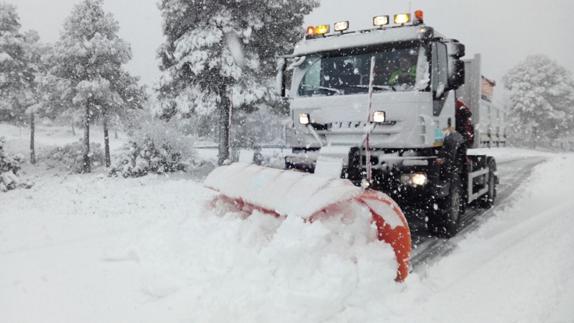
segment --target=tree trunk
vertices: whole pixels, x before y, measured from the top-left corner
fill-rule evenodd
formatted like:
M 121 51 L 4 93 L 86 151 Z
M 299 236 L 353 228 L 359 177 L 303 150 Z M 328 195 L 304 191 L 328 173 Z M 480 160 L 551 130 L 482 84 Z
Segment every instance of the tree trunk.
M 117 124 L 114 128 L 114 137 L 116 140 L 119 139 L 119 133 L 118 135 Z
M 220 108 L 219 123 L 219 141 L 218 164 L 223 165 L 229 158 L 230 154 L 229 150 L 230 138 L 230 113 L 231 103 L 227 95 L 226 87 L 227 86 L 223 85 L 220 90 L 221 104 Z
M 32 111 L 30 114 L 30 163 L 35 166 L 36 162 L 35 143 L 35 113 Z
M 105 148 L 104 146 L 105 152 L 105 164 L 106 168 L 112 167 L 111 166 L 110 148 L 109 143 L 109 136 L 108 123 L 106 111 L 104 109 L 103 114 L 103 122 L 104 140 Z
M 84 136 L 83 141 L 84 147 L 83 158 L 82 173 L 91 173 L 90 146 L 90 107 L 89 102 L 86 106 L 84 120 Z
M 75 136 L 76 136 L 75 125 L 74 126 L 74 121 L 72 121 L 71 124 L 72 135 Z
M 536 127 L 535 125 L 532 130 L 531 145 L 531 147 L 532 149 L 536 149 L 537 145 L 538 129 L 537 125 Z

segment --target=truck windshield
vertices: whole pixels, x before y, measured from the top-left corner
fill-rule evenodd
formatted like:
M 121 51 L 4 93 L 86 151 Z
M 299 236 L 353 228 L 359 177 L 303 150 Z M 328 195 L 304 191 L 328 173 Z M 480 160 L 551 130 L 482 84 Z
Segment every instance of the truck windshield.
M 417 47 L 391 48 L 368 52 L 354 53 L 336 55 L 314 56 L 308 56 L 304 63 L 300 67 L 306 71 L 298 89 L 298 96 L 305 96 L 347 95 L 351 94 L 368 93 L 369 87 L 371 58 L 375 56 L 375 75 L 373 88 L 375 92 L 386 91 L 409 91 L 426 89 L 429 81 L 428 62 L 423 48 Z

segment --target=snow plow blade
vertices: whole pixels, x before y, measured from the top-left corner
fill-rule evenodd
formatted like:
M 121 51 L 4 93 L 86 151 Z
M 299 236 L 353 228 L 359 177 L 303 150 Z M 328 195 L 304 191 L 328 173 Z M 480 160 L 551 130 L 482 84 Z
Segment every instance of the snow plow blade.
M 411 250 L 411 239 L 407 220 L 399 207 L 391 198 L 384 194 L 376 191 L 364 190 L 355 186 L 348 180 L 328 178 L 300 172 L 281 170 L 246 164 L 237 163 L 227 166 L 223 166 L 216 169 L 205 179 L 205 186 L 219 193 L 214 201 L 222 201 L 238 210 L 250 213 L 256 210 L 279 218 L 289 216 L 297 216 L 310 223 L 322 218 L 336 215 L 341 217 L 352 216 L 358 212 L 370 215 L 370 225 L 376 226 L 378 240 L 386 242 L 393 248 L 397 263 L 396 281 L 403 282 L 408 275 Z

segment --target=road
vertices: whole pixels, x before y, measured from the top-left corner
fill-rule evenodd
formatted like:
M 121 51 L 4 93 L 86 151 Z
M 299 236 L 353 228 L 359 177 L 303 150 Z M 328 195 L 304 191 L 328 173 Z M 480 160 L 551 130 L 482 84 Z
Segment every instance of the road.
M 546 160 L 540 156 L 534 158 L 524 158 L 505 161 L 498 164 L 498 174 L 500 181 L 498 188 L 498 193 L 497 200 L 493 208 L 488 210 L 476 209 L 468 209 L 461 219 L 462 223 L 460 232 L 456 237 L 449 239 L 443 239 L 432 237 L 428 232 L 424 223 L 424 219 L 413 219 L 411 223 L 411 228 L 413 240 L 413 254 L 411 258 L 411 264 L 414 272 L 424 275 L 426 268 L 454 250 L 458 243 L 478 228 L 489 218 L 493 216 L 500 210 L 508 205 L 512 200 L 512 195 L 529 176 L 533 168 Z

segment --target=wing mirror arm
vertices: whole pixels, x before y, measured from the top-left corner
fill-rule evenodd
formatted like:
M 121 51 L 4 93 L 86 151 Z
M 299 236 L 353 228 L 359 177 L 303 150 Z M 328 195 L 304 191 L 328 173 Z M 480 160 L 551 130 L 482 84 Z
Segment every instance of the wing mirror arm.
M 283 58 L 279 58 L 277 66 L 276 88 L 276 91 L 279 96 L 283 98 L 286 98 L 286 76 L 287 62 L 286 58 L 282 57 Z

